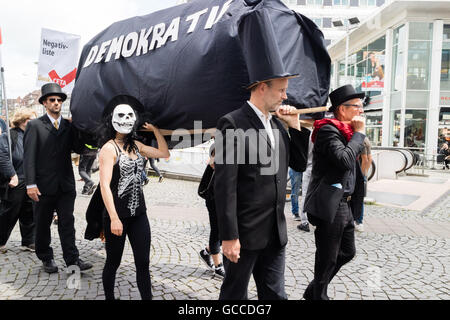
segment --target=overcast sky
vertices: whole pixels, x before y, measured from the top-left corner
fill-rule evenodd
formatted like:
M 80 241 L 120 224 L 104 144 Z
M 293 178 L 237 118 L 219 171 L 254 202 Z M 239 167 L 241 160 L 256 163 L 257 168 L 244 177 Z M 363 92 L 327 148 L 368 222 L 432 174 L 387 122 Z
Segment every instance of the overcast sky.
M 178 0 L 80 0 L 76 1 L 60 0 L 0 0 L 0 26 L 4 43 L 0 47 L 3 65 L 5 69 L 6 94 L 9 99 L 21 97 L 36 89 L 37 71 L 37 64 L 40 48 L 41 28 L 45 28 L 81 36 L 81 43 L 80 54 L 83 46 L 92 38 L 114 22 L 136 16 L 143 15 L 175 5 Z

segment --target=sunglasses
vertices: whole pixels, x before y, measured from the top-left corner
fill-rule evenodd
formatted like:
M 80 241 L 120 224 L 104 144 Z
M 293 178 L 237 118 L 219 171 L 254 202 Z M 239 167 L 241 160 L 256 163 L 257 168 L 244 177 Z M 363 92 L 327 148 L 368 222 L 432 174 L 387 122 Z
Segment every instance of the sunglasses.
M 51 101 L 49 102 L 54 103 L 55 101 L 59 101 L 57 102 L 62 103 L 63 100 L 60 98 L 49 98 L 48 101 Z
M 363 105 L 357 104 L 343 104 L 344 106 L 349 107 L 354 107 L 359 109 L 363 109 Z

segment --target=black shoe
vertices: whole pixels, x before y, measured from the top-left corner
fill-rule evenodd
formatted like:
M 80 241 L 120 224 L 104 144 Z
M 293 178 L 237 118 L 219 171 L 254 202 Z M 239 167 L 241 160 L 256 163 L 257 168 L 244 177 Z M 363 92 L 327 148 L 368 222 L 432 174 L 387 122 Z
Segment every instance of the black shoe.
M 307 223 L 303 223 L 305 224 L 299 224 L 297 227 L 298 229 L 306 232 L 310 232 L 309 224 Z
M 88 195 L 92 195 L 94 192 L 96 188 L 96 185 L 94 184 L 88 189 L 87 194 Z
M 78 259 L 78 260 L 75 264 L 71 264 L 73 265 L 77 265 L 81 272 L 82 271 L 83 271 L 91 269 L 94 266 L 91 263 L 85 262 L 80 259 Z M 68 267 L 72 266 L 70 265 Z
M 314 281 L 310 282 L 303 295 L 303 297 L 306 301 L 310 301 L 313 300 L 313 282 Z
M 96 186 L 93 182 L 92 184 L 86 185 L 84 186 L 82 191 L 82 195 L 91 195 L 94 191 Z
M 225 276 L 225 272 L 224 267 L 222 262 L 221 264 L 220 264 L 216 267 L 214 267 L 214 271 L 215 275 L 220 276 L 218 277 L 224 278 Z
M 215 269 L 213 261 L 211 256 L 209 252 L 205 248 L 199 252 L 199 255 L 201 259 L 207 266 L 210 270 L 215 271 Z
M 26 251 L 35 252 L 35 244 L 31 244 L 29 245 L 23 245 L 19 248 L 23 251 Z
M 52 258 L 51 260 L 45 261 L 43 261 L 43 265 L 44 269 L 45 272 L 49 273 L 49 274 L 58 272 L 58 268 L 54 260 Z

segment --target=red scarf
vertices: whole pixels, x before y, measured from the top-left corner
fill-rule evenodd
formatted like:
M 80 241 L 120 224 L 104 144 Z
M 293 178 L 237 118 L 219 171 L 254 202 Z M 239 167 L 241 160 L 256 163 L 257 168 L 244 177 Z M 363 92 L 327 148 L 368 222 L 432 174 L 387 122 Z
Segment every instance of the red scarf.
M 311 139 L 314 144 L 318 132 L 321 127 L 325 125 L 330 124 L 334 126 L 343 134 L 347 141 L 348 143 L 352 137 L 354 132 L 353 127 L 349 124 L 344 123 L 336 119 L 325 118 L 327 119 L 318 120 L 314 122 L 314 131 L 313 131 Z

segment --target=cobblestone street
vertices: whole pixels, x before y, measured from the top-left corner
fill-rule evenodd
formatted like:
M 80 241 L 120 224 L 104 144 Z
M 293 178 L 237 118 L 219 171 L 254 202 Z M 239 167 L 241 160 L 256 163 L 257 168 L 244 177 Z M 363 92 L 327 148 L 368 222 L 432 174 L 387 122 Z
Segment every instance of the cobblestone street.
M 348 300 L 450 299 L 450 198 L 448 193 L 441 201 L 425 212 L 418 212 L 367 204 L 365 211 L 365 232 L 356 234 L 357 255 L 351 262 L 344 266 L 332 282 L 328 292 L 331 299 Z M 156 177 L 151 177 L 145 191 L 152 235 L 151 258 L 151 272 L 154 300 L 217 300 L 222 280 L 208 271 L 197 253 L 207 244 L 209 233 L 208 216 L 203 200 L 196 195 L 198 183 L 166 178 L 163 183 L 158 183 Z M 55 253 L 55 260 L 60 269 L 58 273 L 50 275 L 44 272 L 41 263 L 34 253 L 20 251 L 20 233 L 17 225 L 7 245 L 8 251 L 0 256 L 0 299 L 38 299 L 43 300 L 78 299 L 100 300 L 104 298 L 101 276 L 105 258 L 105 251 L 100 240 L 90 241 L 84 240 L 85 221 L 84 214 L 90 198 L 79 195 L 76 201 L 75 209 L 77 244 L 82 259 L 94 264 L 93 269 L 82 273 L 80 280 L 77 274 L 69 275 L 64 264 L 56 225 L 52 225 L 52 243 Z M 299 300 L 313 275 L 314 255 L 315 250 L 313 229 L 309 234 L 296 229 L 297 222 L 290 216 L 290 203 L 286 203 L 285 213 L 287 217 L 289 241 L 287 248 L 286 271 L 285 275 L 287 292 L 289 300 Z M 134 261 L 128 241 L 116 279 L 116 295 L 122 300 L 141 299 L 136 285 Z M 250 299 L 257 299 L 253 279 L 250 285 Z M 78 194 L 82 186 L 78 181 Z

